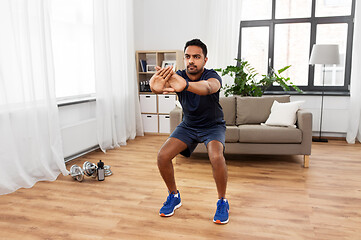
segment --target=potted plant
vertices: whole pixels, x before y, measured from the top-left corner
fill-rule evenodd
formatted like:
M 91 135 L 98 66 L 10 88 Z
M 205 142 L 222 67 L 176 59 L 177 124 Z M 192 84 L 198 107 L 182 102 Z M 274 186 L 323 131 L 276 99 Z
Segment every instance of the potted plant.
M 252 68 L 248 62 L 241 59 L 235 59 L 239 63 L 235 66 L 228 66 L 224 69 L 219 68 L 214 70 L 222 73 L 222 76 L 227 75 L 231 76 L 234 80 L 234 83 L 231 85 L 226 84 L 223 88 L 225 91 L 224 93 L 226 97 L 230 95 L 253 96 L 262 96 L 264 92 L 274 83 L 278 83 L 282 87 L 284 91 L 289 91 L 291 87 L 298 92 L 303 93 L 297 86 L 290 82 L 290 78 L 286 78 L 280 75 L 283 72 L 291 66 L 287 66 L 278 70 L 277 72 L 273 69 L 266 75 L 262 75 L 262 79 L 258 81 L 254 78 L 259 74 Z

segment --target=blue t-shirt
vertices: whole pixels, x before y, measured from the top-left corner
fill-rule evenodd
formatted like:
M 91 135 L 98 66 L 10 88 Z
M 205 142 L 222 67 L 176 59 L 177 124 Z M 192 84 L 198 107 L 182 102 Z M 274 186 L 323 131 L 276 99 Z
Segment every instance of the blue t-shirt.
M 206 128 L 212 126 L 216 124 L 225 124 L 225 121 L 223 119 L 223 113 L 222 108 L 219 103 L 219 90 L 215 93 L 209 95 L 203 96 L 187 91 L 177 92 L 178 97 L 183 109 L 184 114 L 183 119 L 183 123 L 190 127 L 199 128 Z M 185 79 L 190 82 L 195 82 L 203 80 L 207 80 L 213 78 L 218 79 L 222 87 L 222 80 L 220 76 L 213 70 L 204 69 L 204 71 L 199 80 L 192 81 L 188 77 L 185 70 L 180 70 L 176 72 L 179 75 Z

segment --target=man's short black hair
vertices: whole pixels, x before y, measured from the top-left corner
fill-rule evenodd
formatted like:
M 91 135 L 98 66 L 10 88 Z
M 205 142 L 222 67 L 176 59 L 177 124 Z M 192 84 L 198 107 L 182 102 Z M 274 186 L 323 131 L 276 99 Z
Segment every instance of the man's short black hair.
M 185 53 L 185 51 L 188 46 L 197 46 L 201 48 L 203 52 L 205 58 L 206 56 L 207 58 L 207 46 L 199 39 L 193 39 L 189 41 L 185 44 L 184 51 Z

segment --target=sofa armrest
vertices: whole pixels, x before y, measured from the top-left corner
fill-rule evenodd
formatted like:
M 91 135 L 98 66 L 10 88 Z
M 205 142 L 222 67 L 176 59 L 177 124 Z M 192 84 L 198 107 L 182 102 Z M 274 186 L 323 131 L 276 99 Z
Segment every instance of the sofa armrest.
M 183 112 L 181 108 L 177 107 L 175 107 L 170 113 L 170 132 L 172 133 L 176 127 L 180 124 L 182 120 L 182 116 Z
M 302 131 L 302 144 L 306 153 L 305 155 L 309 155 L 311 154 L 312 136 L 312 113 L 305 110 L 299 110 L 297 113 L 297 124 L 298 128 Z

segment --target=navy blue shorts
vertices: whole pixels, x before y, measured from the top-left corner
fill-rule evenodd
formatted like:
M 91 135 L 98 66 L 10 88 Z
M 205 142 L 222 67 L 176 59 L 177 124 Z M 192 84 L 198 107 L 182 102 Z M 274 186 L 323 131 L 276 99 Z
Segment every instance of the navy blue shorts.
M 196 128 L 190 127 L 185 124 L 182 121 L 176 128 L 170 136 L 171 137 L 176 138 L 187 144 L 188 148 L 180 153 L 181 154 L 186 157 L 190 157 L 191 153 L 192 153 L 199 143 L 203 143 L 207 146 L 208 143 L 213 140 L 217 140 L 223 144 L 223 148 L 225 148 L 225 134 L 226 128 L 225 124 L 221 123 L 208 128 Z

